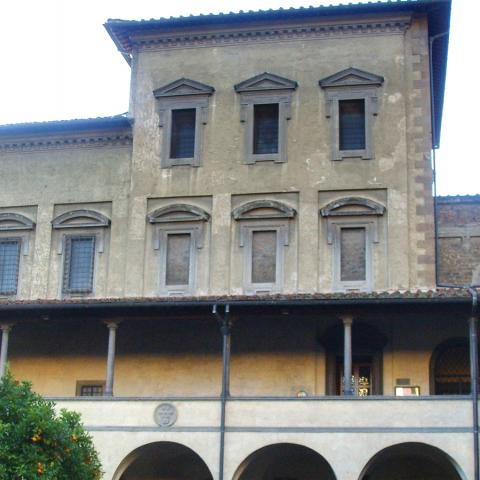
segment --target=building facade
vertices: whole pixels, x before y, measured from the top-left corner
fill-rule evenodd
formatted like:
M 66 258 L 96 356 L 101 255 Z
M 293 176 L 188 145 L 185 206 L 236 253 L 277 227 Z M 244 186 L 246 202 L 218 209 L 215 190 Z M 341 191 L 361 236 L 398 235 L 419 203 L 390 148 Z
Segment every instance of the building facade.
M 473 200 L 466 209 L 458 198 L 433 201 L 431 151 L 438 145 L 447 54 L 450 1 L 422 0 L 138 21 L 108 20 L 106 29 L 132 69 L 129 113 L 117 117 L 0 126 L 0 322 L 2 330 L 1 375 L 7 364 L 17 378 L 32 380 L 35 389 L 64 407 L 79 411 L 93 436 L 108 480 L 199 479 L 306 479 L 322 477 L 340 480 L 394 478 L 477 479 L 476 374 L 468 355 L 475 354 L 475 292 L 464 287 L 476 283 L 475 243 L 477 214 Z

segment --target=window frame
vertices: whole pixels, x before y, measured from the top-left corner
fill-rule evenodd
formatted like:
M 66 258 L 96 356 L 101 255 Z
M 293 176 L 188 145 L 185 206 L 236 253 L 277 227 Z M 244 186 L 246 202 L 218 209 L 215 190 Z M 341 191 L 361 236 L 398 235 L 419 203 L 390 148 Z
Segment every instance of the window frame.
M 335 161 L 340 161 L 346 158 L 360 158 L 364 160 L 374 159 L 373 128 L 373 122 L 378 113 L 378 90 L 384 82 L 383 77 L 352 67 L 336 73 L 319 81 L 320 87 L 325 90 L 326 107 L 325 114 L 326 118 L 330 120 L 331 159 Z M 364 100 L 365 130 L 365 148 L 340 150 L 340 120 L 339 103 L 344 100 Z
M 98 237 L 95 233 L 87 234 L 89 233 L 80 233 L 66 234 L 63 236 L 62 283 L 62 294 L 70 296 L 84 296 L 91 295 L 94 291 L 95 279 L 98 262 L 96 261 Z M 93 249 L 91 259 L 91 267 L 92 271 L 90 281 L 90 287 L 87 289 L 75 289 L 68 286 L 71 279 L 71 263 L 72 257 L 71 253 L 72 245 L 72 240 L 84 239 L 86 238 L 93 238 Z
M 17 272 L 16 292 L 12 293 L 0 293 L 0 298 L 16 298 L 20 295 L 22 284 L 22 278 L 23 262 L 24 258 L 28 256 L 30 252 L 30 245 L 36 225 L 34 221 L 22 214 L 8 211 L 4 211 L 0 213 L 0 241 L 10 241 L 14 240 L 19 242 L 19 254 Z
M 158 253 L 158 291 L 160 295 L 173 296 L 179 296 L 193 294 L 197 286 L 198 280 L 197 275 L 200 250 L 204 248 L 204 241 L 206 225 L 210 218 L 210 214 L 201 208 L 190 204 L 171 204 L 156 209 L 147 215 L 147 222 L 153 225 L 153 249 Z M 167 259 L 167 243 L 169 234 L 191 234 L 190 251 L 189 283 L 185 285 L 166 285 Z
M 89 297 L 94 296 L 97 285 L 97 280 L 99 264 L 99 256 L 104 253 L 107 231 L 110 226 L 110 219 L 98 211 L 86 209 L 77 209 L 67 211 L 59 215 L 52 220 L 52 227 L 53 231 L 58 231 L 57 244 L 56 248 L 58 256 L 61 256 L 61 263 L 59 267 L 59 274 L 58 283 L 59 295 L 66 297 Z M 83 237 L 94 237 L 93 264 L 92 286 L 91 291 L 77 291 L 66 288 L 66 263 L 67 245 L 69 240 Z
M 215 92 L 214 88 L 196 81 L 183 78 L 175 81 L 157 89 L 153 93 L 157 101 L 157 105 L 159 120 L 159 127 L 163 129 L 161 148 L 161 168 L 169 168 L 177 166 L 190 166 L 197 167 L 201 166 L 202 154 L 201 156 L 202 144 L 203 128 L 208 122 L 208 117 L 209 97 Z M 171 151 L 172 121 L 173 110 L 195 109 L 195 125 L 194 156 L 186 158 L 171 158 Z
M 77 380 L 76 385 L 75 395 L 76 397 L 89 398 L 101 396 L 105 396 L 105 390 L 106 382 L 102 380 Z M 89 386 L 96 387 L 102 387 L 102 395 L 81 395 L 82 389 L 84 387 L 91 387 Z
M 23 246 L 24 242 L 22 236 L 9 236 L 11 235 L 6 236 L 0 235 L 0 243 L 14 242 L 18 243 L 18 250 L 17 267 L 15 287 L 15 291 L 4 291 L 0 290 L 0 298 L 9 298 L 14 297 L 18 295 L 20 279 L 20 275 L 22 262 L 22 256 Z
M 284 280 L 284 264 L 285 254 L 284 250 L 288 243 L 288 232 L 285 223 L 280 224 L 276 222 L 272 223 L 264 222 L 255 222 L 251 224 L 247 223 L 241 225 L 241 238 L 240 246 L 245 249 L 243 263 L 244 278 L 243 281 L 245 292 L 248 294 L 277 293 L 282 291 Z M 275 270 L 275 282 L 257 283 L 252 281 L 253 253 L 253 233 L 258 232 L 270 232 L 272 231 L 276 232 L 276 247 Z
M 287 162 L 287 123 L 291 118 L 291 105 L 293 93 L 297 87 L 297 82 L 269 73 L 263 73 L 235 85 L 234 89 L 240 96 L 240 119 L 241 123 L 245 124 L 244 141 L 244 164 L 254 164 L 257 162 L 272 161 L 275 163 L 283 163 Z M 278 104 L 278 153 L 258 154 L 254 153 L 254 109 L 255 105 L 263 105 L 266 104 Z

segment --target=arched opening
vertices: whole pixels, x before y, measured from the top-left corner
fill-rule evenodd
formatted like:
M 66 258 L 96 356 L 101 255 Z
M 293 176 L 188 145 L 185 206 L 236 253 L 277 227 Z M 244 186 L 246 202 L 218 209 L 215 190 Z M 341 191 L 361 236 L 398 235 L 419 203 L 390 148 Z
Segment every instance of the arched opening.
M 386 337 L 375 327 L 366 323 L 354 322 L 352 328 L 352 388 L 356 396 L 382 395 L 382 377 L 383 349 L 387 341 Z M 343 325 L 339 323 L 329 329 L 318 339 L 325 349 L 326 355 L 326 395 L 343 395 L 344 335 Z
M 458 467 L 452 459 L 443 451 L 435 447 L 421 443 L 412 442 L 394 445 L 383 450 L 378 453 L 370 460 L 360 476 L 359 480 L 382 480 L 386 479 L 393 480 L 462 480 Z
M 118 468 L 113 480 L 214 480 L 207 466 L 200 456 L 191 449 L 183 445 L 172 442 L 155 442 L 138 448 L 129 454 Z
M 329 464 L 320 454 L 313 450 L 301 445 L 285 443 L 266 446 L 256 451 L 246 458 L 237 471 L 233 478 L 235 480 L 314 480 L 321 478 L 323 480 L 335 480 L 335 476 L 332 469 Z
M 437 395 L 466 395 L 470 394 L 470 370 L 469 347 L 467 339 L 463 338 L 451 339 L 439 345 L 435 350 L 432 355 L 430 367 L 431 371 L 431 393 Z

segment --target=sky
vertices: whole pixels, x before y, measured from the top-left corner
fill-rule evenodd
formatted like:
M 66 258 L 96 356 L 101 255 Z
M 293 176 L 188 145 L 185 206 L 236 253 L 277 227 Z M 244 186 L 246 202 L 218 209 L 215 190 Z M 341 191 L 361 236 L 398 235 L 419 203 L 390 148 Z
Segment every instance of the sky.
M 0 71 L 0 124 L 104 116 L 127 112 L 131 70 L 102 26 L 108 18 L 135 19 L 155 18 L 204 13 L 309 6 L 312 2 L 297 0 L 177 0 L 171 3 L 164 0 L 0 0 L 0 43 L 2 47 L 2 67 Z M 437 193 L 444 195 L 480 193 L 480 152 L 465 140 L 478 136 L 480 96 L 476 91 L 480 70 L 479 53 L 480 41 L 476 33 L 480 16 L 480 0 L 453 0 L 447 80 L 441 142 L 437 155 Z M 342 2 L 316 0 L 313 4 L 337 4 Z

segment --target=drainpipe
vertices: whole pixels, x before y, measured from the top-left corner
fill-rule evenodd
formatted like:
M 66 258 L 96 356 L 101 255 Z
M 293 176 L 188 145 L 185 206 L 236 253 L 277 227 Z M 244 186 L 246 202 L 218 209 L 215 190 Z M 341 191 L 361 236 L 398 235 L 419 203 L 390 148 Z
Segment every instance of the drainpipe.
M 479 285 L 462 285 L 441 283 L 439 277 L 438 219 L 436 169 L 436 149 L 438 148 L 435 136 L 436 127 L 435 116 L 435 110 L 433 78 L 433 58 L 432 54 L 434 42 L 441 38 L 449 35 L 449 31 L 440 33 L 429 38 L 429 55 L 431 114 L 432 165 L 433 169 L 434 228 L 435 240 L 434 244 L 435 250 L 435 271 L 436 285 L 441 288 L 464 289 L 468 290 L 472 298 L 472 305 L 471 314 L 469 318 L 469 336 L 470 370 L 472 409 L 473 437 L 474 480 L 480 480 L 479 443 L 478 404 L 478 391 L 479 387 L 478 376 L 478 337 L 477 333 L 478 323 L 478 293 L 476 289 L 480 287 Z
M 469 321 L 469 328 L 470 364 L 471 385 L 472 407 L 473 429 L 474 468 L 474 476 L 475 480 L 479 480 L 479 473 L 480 469 L 479 462 L 479 437 L 478 414 L 478 343 L 477 332 L 478 316 L 477 312 L 478 304 L 478 294 L 476 288 L 468 288 L 472 296 L 472 312 Z
M 225 305 L 223 318 L 220 314 L 217 309 L 216 303 L 213 307 L 212 313 L 216 316 L 219 322 L 222 335 L 222 385 L 220 398 L 221 404 L 220 429 L 219 463 L 219 480 L 223 480 L 224 476 L 225 441 L 226 409 L 226 402 L 230 395 L 230 365 L 231 343 L 231 330 L 232 324 L 230 318 L 230 309 L 228 304 Z

